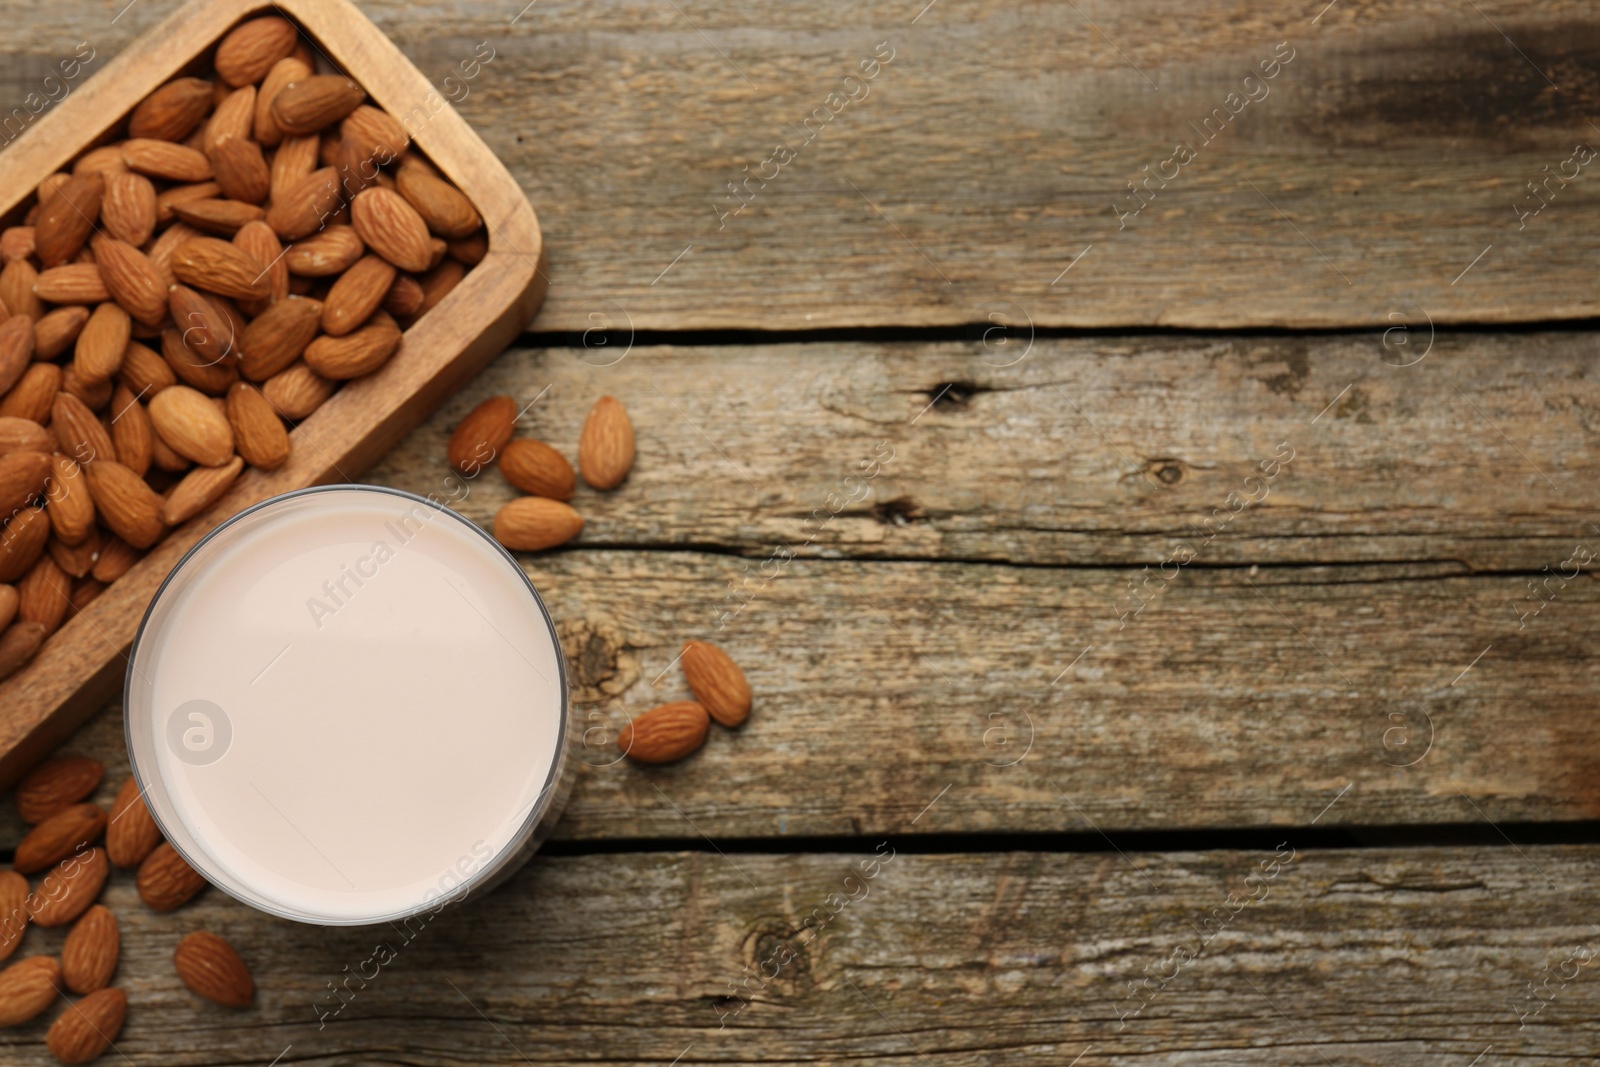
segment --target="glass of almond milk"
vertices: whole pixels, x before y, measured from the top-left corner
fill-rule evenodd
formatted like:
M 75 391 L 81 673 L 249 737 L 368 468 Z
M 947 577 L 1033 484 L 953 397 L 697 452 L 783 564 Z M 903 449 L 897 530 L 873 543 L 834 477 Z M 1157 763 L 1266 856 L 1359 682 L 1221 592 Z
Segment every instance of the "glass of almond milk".
M 538 847 L 561 811 L 575 766 L 564 661 L 550 616 L 516 560 L 469 520 L 420 496 L 376 486 L 338 485 L 301 490 L 268 500 L 224 522 L 191 549 L 156 593 L 134 642 L 125 681 L 125 724 L 132 765 L 148 806 L 172 846 L 211 883 L 254 907 L 286 918 L 323 925 L 365 925 L 431 912 L 507 877 Z

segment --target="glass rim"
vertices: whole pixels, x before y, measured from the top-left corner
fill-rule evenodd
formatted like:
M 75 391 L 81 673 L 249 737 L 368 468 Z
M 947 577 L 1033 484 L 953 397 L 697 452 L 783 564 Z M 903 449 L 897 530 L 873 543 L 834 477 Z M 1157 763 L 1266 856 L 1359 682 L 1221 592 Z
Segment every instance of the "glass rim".
M 185 849 L 152 804 L 145 805 L 166 842 L 211 885 L 236 900 L 264 913 L 308 925 L 361 927 L 402 921 L 442 910 L 510 874 L 529 855 L 527 847 L 559 794 L 570 737 L 570 691 L 566 663 L 555 624 L 546 605 L 516 557 L 478 524 L 439 502 L 406 490 L 364 483 L 336 483 L 298 488 L 260 501 L 223 520 L 184 552 L 158 586 L 142 616 L 128 652 L 123 688 L 123 726 L 131 773 L 143 799 L 161 776 L 152 766 L 149 784 L 141 773 L 132 731 L 133 679 L 139 649 L 164 594 L 198 553 L 240 522 L 269 508 L 309 496 L 340 492 L 383 494 L 423 505 L 454 520 L 492 547 L 520 578 L 544 622 L 554 648 L 560 698 L 555 746 L 546 780 L 520 826 L 492 860 L 470 874 L 462 884 L 432 900 L 424 900 L 409 909 L 367 917 L 312 916 L 225 884 L 215 873 L 218 866 L 189 835 L 193 849 Z

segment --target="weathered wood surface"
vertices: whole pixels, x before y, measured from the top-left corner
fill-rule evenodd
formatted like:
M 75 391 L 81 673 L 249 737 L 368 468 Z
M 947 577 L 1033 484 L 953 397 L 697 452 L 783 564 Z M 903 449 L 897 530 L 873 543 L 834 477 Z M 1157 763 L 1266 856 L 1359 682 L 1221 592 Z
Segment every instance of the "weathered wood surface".
M 1392 312 L 1420 321 L 1538 321 L 1600 312 L 1590 268 L 1600 247 L 1600 188 L 1573 150 L 1600 137 L 1591 126 L 1600 34 L 1588 8 L 1572 2 L 1244 3 L 1226 9 L 1161 0 L 1085 4 L 824 2 L 772 8 L 723 0 L 664 5 L 645 0 L 576 4 L 382 0 L 361 5 L 458 107 L 520 180 L 547 227 L 553 287 L 539 329 L 576 332 L 598 325 L 656 329 L 986 323 L 992 310 L 1043 325 L 1393 325 Z M 71 0 L 46 6 L 14 5 L 0 63 L 0 105 L 18 108 L 80 39 L 108 56 L 172 8 L 170 0 L 125 5 Z M 882 41 L 894 56 L 869 83 L 842 84 Z M 1269 82 L 1243 82 L 1283 41 L 1294 56 Z M 1119 220 L 1136 202 L 1127 184 L 1163 170 L 1139 215 Z M 496 48 L 494 61 L 464 80 L 460 65 L 484 39 Z M 1190 163 L 1168 163 L 1180 141 L 1197 153 Z M 752 174 L 755 178 L 737 200 L 727 186 Z M 794 159 L 767 163 L 782 142 Z
M 1483 1064 L 1588 1064 L 1600 1037 L 1597 931 L 1586 890 L 1599 855 L 1594 847 L 1379 850 L 1311 853 L 1259 853 L 896 855 L 869 879 L 850 873 L 873 854 L 733 855 L 667 853 L 536 859 L 501 890 L 408 929 L 324 929 L 275 921 L 211 891 L 173 915 L 155 916 L 139 903 L 124 872 L 105 897 L 124 927 L 119 981 L 130 993 L 128 1024 L 109 1063 L 184 1065 L 297 1063 L 468 1064 L 579 1063 L 902 1063 L 1115 1065 L 1165 1064 L 1464 1067 L 1492 1047 Z M 257 1005 L 239 1012 L 199 1003 L 175 978 L 169 956 L 179 938 L 195 928 L 216 930 L 233 940 L 256 974 Z M 6 1063 L 45 1064 L 44 1021 L 0 1033 Z M 61 935 L 30 930 L 23 952 L 53 951 Z M 1213 935 L 1190 964 L 1173 955 Z M 1150 977 L 1143 1009 L 1126 987 Z M 343 1009 L 328 986 L 349 980 Z M 372 964 L 379 941 L 393 954 Z
M 566 632 L 576 699 L 590 717 L 590 746 L 557 837 L 711 839 L 884 833 L 905 828 L 938 796 L 913 832 L 1076 831 L 1305 824 L 1342 789 L 1350 790 L 1319 826 L 1600 819 L 1600 720 L 1591 713 L 1600 673 L 1600 582 L 1575 580 L 1521 630 L 1511 602 L 1527 593 L 1520 576 L 1456 576 L 1422 565 L 1183 570 L 1135 616 L 1126 571 L 969 564 L 794 560 L 719 630 L 728 580 L 740 578 L 748 561 L 705 553 L 575 550 L 528 558 L 526 568 Z M 701 753 L 666 768 L 642 768 L 620 759 L 613 738 L 630 716 L 688 694 L 674 660 L 685 638 L 716 639 L 744 666 L 757 695 L 752 719 L 737 733 L 717 728 Z M 108 759 L 124 759 L 115 714 L 97 726 L 87 750 Z
M 615 493 L 578 492 L 586 545 L 700 547 L 764 558 L 780 548 L 806 556 L 1000 560 L 1031 564 L 1156 566 L 1188 542 L 1202 565 L 1414 560 L 1452 562 L 1462 570 L 1538 570 L 1566 559 L 1600 519 L 1600 382 L 1585 333 L 1438 334 L 1421 363 L 1393 366 L 1426 351 L 1426 331 L 1404 343 L 1372 336 L 1046 339 L 1016 335 L 969 343 L 862 343 L 705 347 L 603 347 L 509 351 L 369 473 L 366 479 L 419 492 L 445 492 L 445 440 L 457 420 L 483 397 L 505 391 L 528 405 L 522 429 L 574 456 L 583 417 L 599 394 L 614 393 L 632 413 L 640 456 L 625 486 Z M 474 481 L 459 509 L 485 526 L 515 491 L 493 470 Z M 1259 463 L 1293 453 L 1277 478 L 1260 482 Z M 1230 517 L 1230 493 L 1260 498 Z M 862 466 L 876 460 L 877 476 L 862 479 Z

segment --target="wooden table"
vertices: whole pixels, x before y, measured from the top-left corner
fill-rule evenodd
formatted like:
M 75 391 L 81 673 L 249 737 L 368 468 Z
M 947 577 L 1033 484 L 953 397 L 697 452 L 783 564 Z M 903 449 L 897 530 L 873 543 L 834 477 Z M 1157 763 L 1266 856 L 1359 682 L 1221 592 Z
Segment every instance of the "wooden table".
M 1600 591 L 1584 561 L 1600 551 L 1600 379 L 1592 372 L 1600 187 L 1577 146 L 1600 144 L 1600 38 L 1589 6 L 1572 3 L 984 3 L 979 0 L 743 5 L 720 0 L 461 3 L 381 1 L 363 7 L 439 85 L 485 39 L 496 57 L 451 94 L 528 191 L 551 246 L 549 302 L 530 333 L 368 476 L 423 493 L 443 479 L 447 431 L 472 404 L 498 391 L 532 402 L 525 430 L 572 452 L 584 410 L 602 392 L 624 400 L 638 429 L 639 463 L 619 493 L 580 491 L 581 541 L 524 562 L 559 620 L 595 739 L 556 841 L 506 886 L 416 932 L 325 930 L 273 922 L 212 890 L 174 916 L 152 916 L 120 875 L 105 898 L 123 921 L 127 1063 L 765 1063 L 1474 1065 L 1590 1063 L 1600 1045 L 1600 928 L 1591 893 L 1600 863 Z M 684 692 L 672 658 L 689 637 L 719 641 L 745 666 L 758 694 L 750 724 L 666 769 L 612 763 L 602 727 Z M 11 12 L 0 79 L 11 107 L 80 39 L 109 57 L 168 6 L 64 0 Z M 258 1006 L 239 1014 L 196 1002 L 170 969 L 175 941 L 201 927 L 232 938 L 257 974 Z M 68 746 L 126 774 L 119 715 L 109 708 Z M 0 1033 L 6 1063 L 48 1063 L 40 1023 Z M 484 523 L 511 492 L 489 474 L 461 506 Z M 23 951 L 54 951 L 60 936 L 34 930 Z

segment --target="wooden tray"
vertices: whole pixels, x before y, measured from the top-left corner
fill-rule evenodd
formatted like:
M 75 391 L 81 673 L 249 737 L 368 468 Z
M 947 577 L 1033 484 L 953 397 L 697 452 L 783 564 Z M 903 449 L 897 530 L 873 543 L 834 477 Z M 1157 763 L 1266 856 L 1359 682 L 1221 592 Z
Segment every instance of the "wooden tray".
M 232 26 L 250 15 L 277 13 L 292 18 L 330 61 L 363 87 L 374 104 L 397 116 L 440 108 L 414 133 L 413 142 L 474 204 L 488 227 L 489 252 L 442 301 L 405 332 L 401 350 L 380 372 L 346 384 L 293 431 L 290 461 L 274 472 L 248 470 L 217 505 L 171 532 L 123 577 L 52 635 L 31 663 L 0 685 L 0 789 L 10 785 L 118 692 L 136 627 L 157 587 L 184 552 L 222 520 L 259 500 L 300 487 L 350 479 L 359 474 L 504 348 L 533 318 L 547 289 L 542 238 L 535 215 L 519 187 L 492 152 L 393 43 L 346 0 L 199 0 L 186 5 L 136 41 L 25 133 L 0 159 L 0 217 L 15 214 L 43 178 L 61 169 L 149 93 L 196 63 Z

